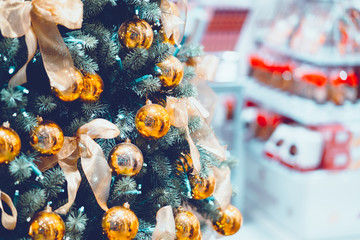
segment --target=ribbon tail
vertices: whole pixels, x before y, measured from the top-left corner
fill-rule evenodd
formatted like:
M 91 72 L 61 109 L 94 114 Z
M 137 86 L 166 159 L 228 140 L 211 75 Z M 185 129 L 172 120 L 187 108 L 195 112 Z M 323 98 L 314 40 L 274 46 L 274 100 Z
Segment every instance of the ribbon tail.
M 32 59 L 34 56 L 36 52 L 37 44 L 37 39 L 34 32 L 32 28 L 31 27 L 25 35 L 25 41 L 27 46 L 28 54 L 27 62 L 23 65 L 15 75 L 11 78 L 9 82 L 9 86 L 18 86 L 23 84 L 27 82 L 27 79 L 26 72 L 28 64 Z
M 109 195 L 111 179 L 111 171 L 109 166 L 106 160 L 103 152 L 100 146 L 86 134 L 80 134 L 81 162 L 82 168 L 90 185 L 92 189 L 96 199 L 99 205 L 104 211 L 108 210 L 107 204 L 107 200 Z
M 166 206 L 159 209 L 156 215 L 156 224 L 155 229 L 152 235 L 152 240 L 174 240 L 176 235 L 175 234 L 175 222 L 173 213 L 172 208 L 171 206 Z
M 45 69 L 49 78 L 51 87 L 53 87 L 63 92 L 70 89 L 76 81 L 76 71 L 69 51 L 63 40 L 50 12 L 43 10 L 35 5 L 31 12 L 31 16 L 33 29 L 37 37 Z
M 231 201 L 232 192 L 231 177 L 231 172 L 229 167 L 223 168 L 220 169 L 215 167 L 214 170 L 214 176 L 216 180 L 216 184 L 215 189 L 213 195 L 216 200 L 220 205 L 221 209 L 224 210 L 230 205 Z
M 1 199 L 0 203 L 1 215 L 1 221 L 4 228 L 8 230 L 14 230 L 16 226 L 17 220 L 17 211 L 10 197 L 5 193 L 0 190 Z M 4 201 L 10 208 L 12 215 L 7 214 L 4 210 L 3 207 L 2 201 Z
M 65 175 L 66 180 L 67 182 L 68 202 L 64 205 L 54 211 L 60 214 L 65 214 L 68 212 L 72 205 L 75 200 L 77 192 L 79 188 L 81 181 L 81 176 L 79 171 L 77 167 L 77 161 L 80 154 L 78 149 L 74 154 L 66 159 L 61 160 L 58 162 Z
M 190 150 L 190 154 L 193 161 L 193 169 L 192 174 L 198 174 L 200 171 L 201 170 L 200 155 L 199 151 L 196 146 L 190 135 L 189 129 L 190 128 L 186 127 L 186 134 L 185 136 L 188 142 Z

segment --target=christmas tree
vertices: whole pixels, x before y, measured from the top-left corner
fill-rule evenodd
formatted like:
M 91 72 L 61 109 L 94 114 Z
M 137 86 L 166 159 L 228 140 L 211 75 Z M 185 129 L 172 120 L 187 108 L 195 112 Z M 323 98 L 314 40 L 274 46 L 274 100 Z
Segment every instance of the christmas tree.
M 0 7 L 0 129 L 0 175 L 1 212 L 0 238 L 8 239 L 202 239 L 201 230 L 205 230 L 208 226 L 224 236 L 234 234 L 240 227 L 242 220 L 240 212 L 230 204 L 231 192 L 229 165 L 234 161 L 225 157 L 225 148 L 220 145 L 209 126 L 210 115 L 197 99 L 197 84 L 207 71 L 200 67 L 204 59 L 201 46 L 180 43 L 185 22 L 186 2 L 173 3 L 166 0 L 66 0 L 62 1 L 48 0 L 23 1 L 19 0 L 0 0 Z

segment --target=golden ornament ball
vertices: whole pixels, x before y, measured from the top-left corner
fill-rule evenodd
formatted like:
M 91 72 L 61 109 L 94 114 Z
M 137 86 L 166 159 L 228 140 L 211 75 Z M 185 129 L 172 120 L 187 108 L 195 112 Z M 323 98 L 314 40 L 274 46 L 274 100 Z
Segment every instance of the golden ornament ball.
M 179 240 L 197 240 L 200 234 L 200 223 L 197 217 L 192 213 L 181 208 L 180 207 L 175 217 L 175 221 L 176 239 Z
M 6 163 L 4 164 L 6 164 L 12 161 L 20 152 L 21 146 L 21 142 L 20 138 L 16 132 L 12 129 L 11 129 L 7 123 L 2 126 L 0 126 L 0 164 Z
M 219 219 L 213 222 L 213 228 L 219 233 L 226 236 L 235 234 L 241 227 L 243 223 L 243 218 L 239 210 L 235 207 L 231 205 L 229 205 L 225 211 L 220 213 L 220 215 Z
M 193 168 L 193 162 L 190 153 L 181 153 L 181 155 L 177 160 L 177 164 L 176 169 L 180 172 L 186 172 L 184 173 L 192 172 Z
M 181 80 L 182 82 L 184 72 L 184 68 L 182 64 L 177 58 L 173 56 L 170 56 L 161 62 L 156 64 L 159 69 L 160 69 L 159 74 L 159 78 L 161 82 L 162 86 L 163 89 L 168 90 L 173 88 L 180 84 Z
M 87 102 L 94 102 L 99 100 L 100 96 L 104 89 L 104 84 L 102 79 L 99 75 L 95 73 L 96 74 L 84 74 L 84 82 L 83 84 L 84 86 L 80 96 L 80 99 Z
M 84 87 L 84 82 L 82 73 L 78 70 L 76 70 L 70 73 L 75 81 L 74 82 L 70 88 L 63 91 L 61 91 L 54 87 L 52 89 L 55 95 L 56 96 L 61 100 L 66 102 L 70 102 L 75 100 L 79 98 L 81 94 Z
M 163 137 L 167 133 L 170 128 L 170 117 L 166 109 L 158 104 L 153 104 L 149 99 L 144 107 L 139 109 L 136 115 L 135 120 L 135 125 L 139 133 L 144 137 L 151 139 L 157 139 Z
M 116 206 L 111 208 L 105 213 L 103 217 L 102 222 L 103 233 L 107 236 L 109 240 L 129 240 L 135 238 L 138 231 L 139 224 L 138 219 L 134 212 L 129 209 L 130 205 L 126 203 L 122 206 Z
M 148 49 L 151 45 L 153 41 L 153 31 L 150 25 L 145 21 L 141 19 L 137 18 L 130 20 L 128 20 L 122 23 L 118 31 L 118 35 L 120 43 L 125 47 L 130 48 L 144 48 Z
M 198 175 L 193 175 L 195 176 L 190 175 L 189 178 L 190 185 L 192 189 L 192 195 L 193 199 L 202 200 L 200 199 L 205 199 L 211 196 L 214 191 L 215 187 L 215 178 L 211 176 L 207 178 L 204 178 Z
M 42 154 L 48 155 L 52 155 L 58 153 L 62 147 L 64 140 L 64 136 L 61 128 L 54 122 L 47 120 L 40 122 L 37 126 L 32 129 L 30 136 L 30 144 L 34 149 Z
M 33 240 L 62 240 L 65 234 L 65 225 L 61 217 L 57 214 L 52 211 L 50 206 L 47 206 L 44 211 L 39 212 L 34 215 L 30 222 L 29 235 Z
M 143 165 L 143 156 L 141 150 L 128 139 L 126 139 L 124 143 L 121 143 L 115 146 L 110 152 L 108 161 L 112 171 L 121 176 L 134 176 L 139 173 Z
M 164 41 L 162 42 L 167 43 L 168 43 L 172 45 L 175 45 L 176 41 L 175 40 L 174 34 L 173 34 L 169 37 L 167 37 L 165 33 L 163 35 Z

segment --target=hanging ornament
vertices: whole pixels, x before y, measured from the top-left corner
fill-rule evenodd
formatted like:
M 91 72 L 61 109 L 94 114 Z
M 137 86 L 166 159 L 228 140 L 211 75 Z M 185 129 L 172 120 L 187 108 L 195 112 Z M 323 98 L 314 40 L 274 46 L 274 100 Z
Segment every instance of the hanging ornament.
M 20 138 L 16 132 L 12 129 L 10 127 L 9 123 L 7 122 L 2 125 L 4 126 L 0 126 L 0 164 L 6 163 L 4 164 L 6 164 L 13 160 L 20 152 L 21 146 L 21 142 Z
M 54 93 L 57 97 L 63 101 L 68 102 L 74 101 L 75 100 L 79 98 L 81 94 L 84 87 L 84 83 L 83 76 L 79 70 L 75 70 L 77 71 L 74 71 L 75 76 L 73 76 L 73 79 L 76 79 L 69 89 L 67 89 L 63 91 L 61 91 L 54 87 L 52 89 Z
M 190 153 L 181 153 L 181 156 L 177 159 L 177 163 L 176 168 L 179 172 L 186 172 L 184 173 L 192 172 L 193 168 L 193 162 Z
M 162 87 L 163 89 L 168 90 L 173 88 L 177 86 L 182 81 L 184 72 L 184 68 L 182 64 L 177 58 L 173 56 L 170 56 L 161 62 L 156 64 L 160 71 L 159 72 L 160 75 L 158 77 L 161 81 Z
M 148 49 L 151 45 L 153 41 L 153 31 L 150 25 L 145 21 L 136 17 L 134 19 L 130 20 L 128 20 L 122 23 L 118 31 L 118 35 L 120 43 L 125 47 L 130 48 L 144 48 Z
M 152 139 L 157 139 L 163 137 L 167 133 L 170 128 L 170 118 L 168 113 L 165 108 L 157 104 L 152 104 L 151 100 L 147 100 L 146 105 L 139 109 L 136 115 L 135 120 L 135 125 L 139 133 L 144 137 Z
M 215 221 L 211 224 L 213 224 L 213 228 L 219 233 L 226 236 L 235 234 L 240 228 L 241 227 L 243 223 L 243 219 L 241 214 L 239 210 L 235 207 L 231 205 L 229 205 L 225 211 L 220 213 L 220 217 Z
M 37 126 L 32 129 L 30 136 L 30 144 L 34 149 L 42 154 L 51 155 L 55 154 L 59 152 L 63 145 L 64 140 L 64 136 L 62 131 L 60 127 L 54 122 L 47 120 L 44 121 L 40 118 Z
M 92 74 L 86 73 L 88 74 L 84 74 L 84 87 L 81 93 L 80 98 L 82 100 L 88 102 L 94 102 L 99 100 L 100 96 L 104 89 L 104 84 L 102 78 L 97 74 Z
M 190 183 L 192 190 L 192 195 L 193 199 L 202 200 L 200 199 L 205 199 L 211 196 L 214 191 L 215 187 L 215 178 L 211 176 L 207 178 L 200 177 L 199 175 L 193 175 L 195 176 L 190 175 L 189 178 Z
M 176 237 L 177 240 L 195 240 L 199 238 L 200 232 L 200 223 L 197 217 L 192 213 L 188 211 L 184 210 L 180 207 L 175 217 L 175 221 Z
M 58 214 L 54 213 L 49 205 L 44 209 L 46 210 L 37 213 L 33 216 L 30 222 L 29 235 L 33 240 L 62 240 L 65 234 L 65 225 L 62 219 Z
M 134 176 L 139 173 L 143 165 L 143 156 L 141 151 L 138 147 L 131 143 L 130 139 L 126 139 L 124 143 L 121 143 L 115 146 L 111 151 L 109 155 L 109 164 L 111 168 L 117 175 L 126 176 Z
M 134 212 L 130 210 L 130 206 L 127 202 L 122 206 L 116 206 L 111 208 L 105 213 L 103 217 L 102 222 L 103 233 L 107 236 L 109 240 L 129 240 L 135 238 L 138 231 L 139 224 L 138 219 Z

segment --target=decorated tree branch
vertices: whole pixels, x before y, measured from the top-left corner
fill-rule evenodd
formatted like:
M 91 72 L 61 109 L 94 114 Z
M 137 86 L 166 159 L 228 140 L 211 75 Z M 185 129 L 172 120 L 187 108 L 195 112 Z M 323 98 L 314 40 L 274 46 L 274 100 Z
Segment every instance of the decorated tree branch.
M 239 211 L 230 204 L 231 195 L 230 170 L 227 163 L 225 146 L 221 146 L 210 126 L 212 105 L 204 107 L 197 88 L 206 80 L 212 80 L 217 59 L 204 55 L 201 46 L 181 44 L 186 20 L 187 2 L 183 0 L 176 2 L 165 0 L 92 0 L 88 1 L 72 0 L 57 1 L 51 0 L 0 0 L 0 203 L 1 215 L 0 238 L 9 239 L 169 239 L 202 239 L 202 229 L 225 235 L 235 234 L 242 225 L 242 217 Z M 212 93 L 208 87 L 205 92 Z

